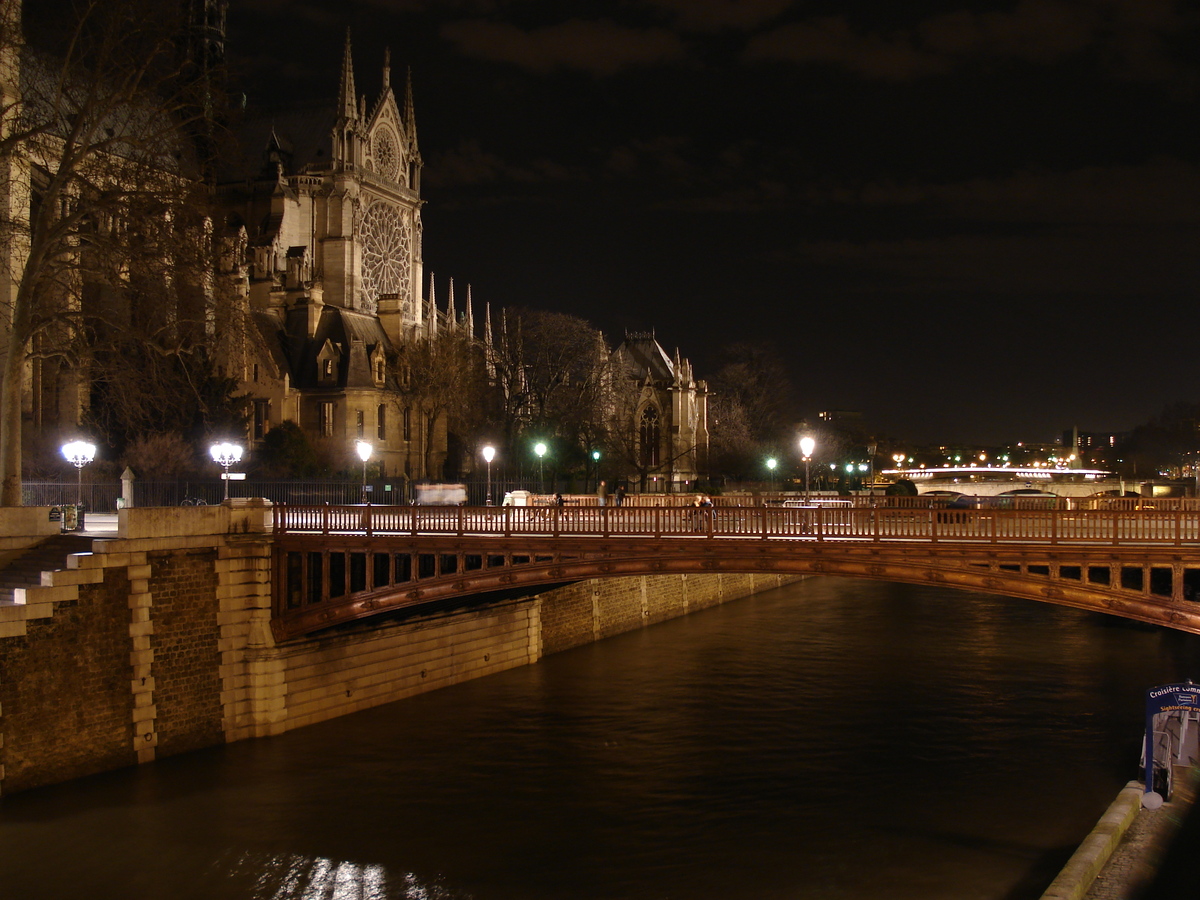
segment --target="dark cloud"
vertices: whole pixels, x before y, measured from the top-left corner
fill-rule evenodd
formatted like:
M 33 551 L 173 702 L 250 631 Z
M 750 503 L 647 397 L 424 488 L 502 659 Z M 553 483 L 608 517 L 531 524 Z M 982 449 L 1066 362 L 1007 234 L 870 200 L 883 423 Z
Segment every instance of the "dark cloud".
M 600 76 L 610 76 L 624 70 L 679 61 L 684 57 L 684 48 L 678 36 L 667 29 L 638 29 L 625 27 L 606 20 L 571 20 L 526 31 L 512 24 L 479 20 L 463 20 L 447 23 L 442 30 L 443 35 L 465 56 L 490 62 L 506 63 L 544 75 L 560 70 L 581 71 Z

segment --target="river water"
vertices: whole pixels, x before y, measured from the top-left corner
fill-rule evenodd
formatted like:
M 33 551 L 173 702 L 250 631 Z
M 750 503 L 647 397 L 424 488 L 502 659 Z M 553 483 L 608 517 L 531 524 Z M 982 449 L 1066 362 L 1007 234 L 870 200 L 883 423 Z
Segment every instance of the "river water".
M 1055 607 L 944 589 L 818 578 L 551 657 L 538 664 L 265 740 L 245 742 L 0 800 L 0 895 L 13 898 L 335 900 L 568 900 L 836 899 L 841 900 L 1016 900 L 1037 898 L 1125 783 L 1135 777 L 1145 687 L 1200 675 L 1200 639 Z

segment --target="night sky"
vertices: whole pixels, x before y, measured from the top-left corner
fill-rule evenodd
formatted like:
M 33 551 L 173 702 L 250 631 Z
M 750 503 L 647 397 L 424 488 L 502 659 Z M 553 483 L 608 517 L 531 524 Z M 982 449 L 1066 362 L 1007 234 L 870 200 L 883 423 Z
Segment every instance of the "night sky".
M 653 330 L 669 353 L 679 347 L 701 377 L 716 371 L 723 346 L 734 341 L 773 341 L 793 369 L 802 414 L 828 409 L 860 410 L 877 434 L 922 441 L 1051 441 L 1072 426 L 1095 431 L 1130 429 L 1177 400 L 1200 401 L 1194 348 L 1200 303 L 1200 7 L 1182 0 L 1046 0 L 1042 2 L 802 2 L 798 0 L 298 0 L 230 0 L 229 58 L 245 80 L 250 108 L 335 96 L 345 32 L 351 28 L 358 91 L 377 97 L 384 49 L 390 47 L 396 91 L 411 66 L 424 175 L 425 268 L 438 276 L 439 302 L 452 275 L 460 305 L 468 282 L 478 306 L 524 305 L 578 314 L 619 340 L 626 330 Z

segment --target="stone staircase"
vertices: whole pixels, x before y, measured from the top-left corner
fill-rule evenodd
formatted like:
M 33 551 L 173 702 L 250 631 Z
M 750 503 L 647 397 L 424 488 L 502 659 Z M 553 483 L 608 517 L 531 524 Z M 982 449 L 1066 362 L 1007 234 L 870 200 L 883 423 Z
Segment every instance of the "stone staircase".
M 67 557 L 75 553 L 87 553 L 92 551 L 92 538 L 74 534 L 63 534 L 53 536 L 28 549 L 0 570 L 0 604 L 12 603 L 14 599 L 14 589 L 42 585 L 42 572 L 67 569 Z

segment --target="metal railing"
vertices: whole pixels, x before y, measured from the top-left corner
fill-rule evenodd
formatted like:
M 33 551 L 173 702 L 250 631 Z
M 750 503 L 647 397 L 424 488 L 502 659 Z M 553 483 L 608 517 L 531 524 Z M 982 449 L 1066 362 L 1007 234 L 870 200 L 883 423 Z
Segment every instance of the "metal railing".
M 1004 543 L 1149 544 L 1178 546 L 1200 542 L 1200 510 L 982 510 L 831 507 L 784 508 L 719 506 L 708 508 L 627 505 L 620 507 L 579 506 L 469 507 L 277 505 L 274 520 L 276 533 L 396 535 L 410 534 L 563 536 L 798 539 L 821 541 L 937 541 Z

